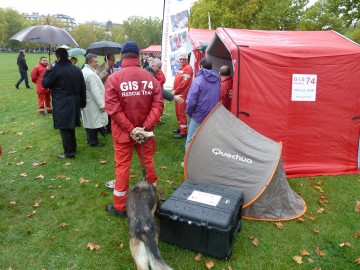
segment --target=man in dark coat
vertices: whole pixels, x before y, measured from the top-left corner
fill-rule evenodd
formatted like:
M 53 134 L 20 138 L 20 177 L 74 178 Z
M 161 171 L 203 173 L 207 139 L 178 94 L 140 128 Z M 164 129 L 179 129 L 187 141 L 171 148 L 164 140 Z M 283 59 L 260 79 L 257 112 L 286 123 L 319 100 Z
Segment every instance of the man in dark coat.
M 25 57 L 25 52 L 22 50 L 21 50 L 18 56 L 17 61 L 18 69 L 19 67 L 20 78 L 15 85 L 15 86 L 18 90 L 19 88 L 20 83 L 24 80 L 25 82 L 26 88 L 29 89 L 31 88 L 29 84 L 28 76 L 27 71 L 28 73 L 28 68 Z
M 73 65 L 69 59 L 67 50 L 63 48 L 58 48 L 55 53 L 57 61 L 56 65 L 52 68 L 49 64 L 42 81 L 43 87 L 50 88 L 52 98 L 54 129 L 60 129 L 64 151 L 64 155 L 58 155 L 59 158 L 75 158 L 76 146 L 75 127 L 80 125 L 80 112 L 86 105 L 86 87 L 83 75 L 81 71 L 77 66 Z

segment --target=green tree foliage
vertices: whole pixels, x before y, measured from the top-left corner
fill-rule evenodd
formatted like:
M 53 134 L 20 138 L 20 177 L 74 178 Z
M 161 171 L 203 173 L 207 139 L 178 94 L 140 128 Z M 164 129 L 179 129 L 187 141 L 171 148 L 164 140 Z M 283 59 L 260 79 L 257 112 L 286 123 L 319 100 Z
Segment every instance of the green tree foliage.
M 123 26 L 124 31 L 126 40 L 131 40 L 137 43 L 140 48 L 144 48 L 152 44 L 161 44 L 161 30 L 162 23 L 160 19 L 156 17 L 150 17 L 146 18 L 137 16 L 133 16 L 128 18 L 128 20 L 124 21 Z
M 71 34 L 81 48 L 87 48 L 89 44 L 101 40 L 98 40 L 94 29 L 93 25 L 89 24 L 81 24 L 73 29 L 71 32 Z
M 118 43 L 123 44 L 125 41 L 125 34 L 123 28 L 119 26 L 113 26 L 112 31 L 112 37 L 113 41 L 117 42 Z
M 199 28 L 208 28 L 208 13 L 210 13 L 212 30 L 218 27 L 224 27 L 246 29 L 282 30 L 287 30 L 296 29 L 299 24 L 304 9 L 308 2 L 308 0 L 199 0 L 193 4 L 190 17 L 190 27 Z

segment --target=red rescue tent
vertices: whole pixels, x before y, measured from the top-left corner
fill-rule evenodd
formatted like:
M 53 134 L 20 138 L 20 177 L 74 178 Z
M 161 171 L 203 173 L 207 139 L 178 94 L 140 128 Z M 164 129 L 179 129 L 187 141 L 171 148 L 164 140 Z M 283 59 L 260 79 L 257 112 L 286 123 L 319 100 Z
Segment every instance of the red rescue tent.
M 205 51 L 208 45 L 212 39 L 215 33 L 215 30 L 200 29 L 190 28 L 188 32 L 187 41 L 187 53 L 191 53 L 190 60 L 190 64 L 193 68 L 195 72 L 195 76 L 198 70 L 200 60 L 206 56 Z
M 333 31 L 265 31 L 218 28 L 206 51 L 207 56 L 213 60 L 213 67 L 216 69 L 225 64 L 231 66 L 234 78 L 232 106 L 231 112 L 249 126 L 263 135 L 283 144 L 282 154 L 287 177 L 294 177 L 318 175 L 333 175 L 359 173 L 360 101 L 360 46 L 348 39 Z
M 161 45 L 150 45 L 150 46 L 141 50 L 140 49 L 140 53 L 148 53 L 161 54 Z

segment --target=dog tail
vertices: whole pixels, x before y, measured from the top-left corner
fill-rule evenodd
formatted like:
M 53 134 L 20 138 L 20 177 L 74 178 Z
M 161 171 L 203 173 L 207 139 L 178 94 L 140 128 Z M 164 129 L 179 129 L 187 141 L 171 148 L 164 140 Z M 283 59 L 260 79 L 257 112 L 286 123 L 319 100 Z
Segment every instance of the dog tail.
M 151 269 L 162 270 L 174 270 L 165 262 L 160 254 L 157 244 L 154 238 L 148 238 L 144 241 L 148 255 L 149 261 L 151 268 Z

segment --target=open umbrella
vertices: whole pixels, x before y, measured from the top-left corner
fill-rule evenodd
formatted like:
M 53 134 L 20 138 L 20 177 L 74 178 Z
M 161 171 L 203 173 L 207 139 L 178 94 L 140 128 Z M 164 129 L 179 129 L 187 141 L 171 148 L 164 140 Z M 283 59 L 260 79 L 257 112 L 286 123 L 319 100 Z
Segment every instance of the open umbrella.
M 32 26 L 24 29 L 14 35 L 9 39 L 13 40 L 17 40 L 21 42 L 35 42 L 49 44 L 49 60 L 50 58 L 50 45 L 63 44 L 72 45 L 78 47 L 77 43 L 71 35 L 64 29 L 57 27 L 49 25 L 39 25 L 37 26 Z
M 68 55 L 71 56 L 80 56 L 80 55 L 84 56 L 86 52 L 86 50 L 81 48 L 75 48 L 68 50 Z
M 109 53 L 116 54 L 120 54 L 122 46 L 121 44 L 115 42 L 107 41 L 101 41 L 99 42 L 91 43 L 88 47 L 86 51 L 86 54 L 91 53 L 104 56 Z

